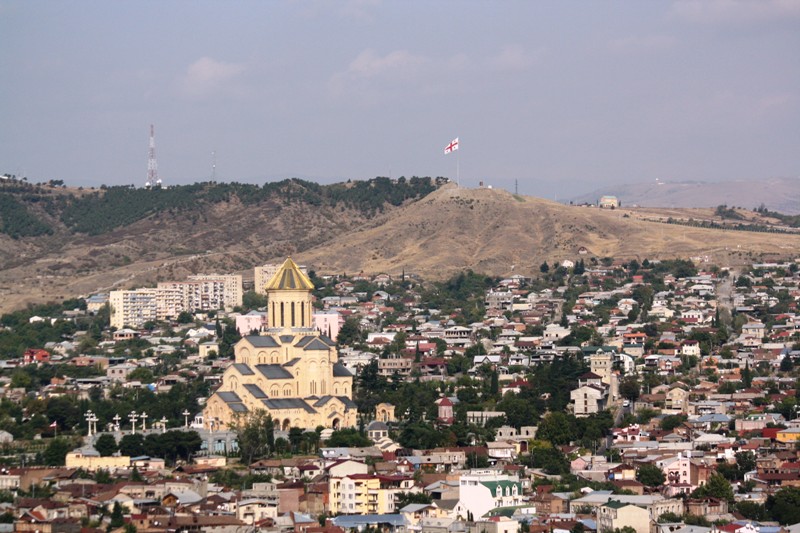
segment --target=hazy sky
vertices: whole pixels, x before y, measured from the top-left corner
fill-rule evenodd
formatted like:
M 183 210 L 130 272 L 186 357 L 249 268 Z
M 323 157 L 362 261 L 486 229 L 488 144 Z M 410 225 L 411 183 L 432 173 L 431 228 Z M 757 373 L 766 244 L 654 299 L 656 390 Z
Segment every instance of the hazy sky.
M 215 150 L 218 181 L 257 182 L 296 175 L 325 182 L 378 176 L 444 175 L 455 179 L 457 158 L 462 184 L 473 186 L 480 180 L 513 190 L 515 178 L 522 193 L 564 197 L 609 184 L 641 181 L 757 179 L 800 176 L 800 0 L 552 1 L 155 1 L 0 1 L 0 68 L 0 173 L 25 174 L 31 182 L 60 178 L 73 185 L 144 184 L 150 123 L 155 124 L 159 171 L 165 185 L 209 180 Z M 442 155 L 446 143 L 459 136 L 459 154 Z

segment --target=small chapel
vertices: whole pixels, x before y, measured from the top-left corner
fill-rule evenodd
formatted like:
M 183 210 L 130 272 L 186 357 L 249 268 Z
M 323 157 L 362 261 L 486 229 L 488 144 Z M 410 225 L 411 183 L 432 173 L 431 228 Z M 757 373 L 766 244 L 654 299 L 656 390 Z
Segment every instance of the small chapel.
M 207 400 L 203 415 L 203 423 L 207 429 L 216 430 L 232 429 L 252 414 L 261 411 L 271 416 L 277 429 L 287 431 L 291 427 L 313 429 L 319 426 L 335 429 L 357 425 L 357 410 L 352 398 L 353 376 L 339 361 L 335 342 L 314 328 L 312 320 L 312 292 L 314 285 L 291 258 L 287 259 L 266 285 L 268 308 L 267 326 L 256 335 L 244 336 L 234 347 L 235 362 L 223 373 L 221 387 Z

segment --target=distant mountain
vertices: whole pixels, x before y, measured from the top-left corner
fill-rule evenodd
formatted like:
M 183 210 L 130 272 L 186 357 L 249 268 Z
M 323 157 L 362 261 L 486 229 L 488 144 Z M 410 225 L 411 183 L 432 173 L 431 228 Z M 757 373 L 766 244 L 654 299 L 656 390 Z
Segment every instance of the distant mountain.
M 800 178 L 772 178 L 760 181 L 700 182 L 651 182 L 603 187 L 587 194 L 582 194 L 570 199 L 576 203 L 595 203 L 603 195 L 617 196 L 624 206 L 695 208 L 700 207 L 715 207 L 720 205 L 737 206 L 749 209 L 758 207 L 762 204 L 770 210 L 788 214 L 800 214 Z

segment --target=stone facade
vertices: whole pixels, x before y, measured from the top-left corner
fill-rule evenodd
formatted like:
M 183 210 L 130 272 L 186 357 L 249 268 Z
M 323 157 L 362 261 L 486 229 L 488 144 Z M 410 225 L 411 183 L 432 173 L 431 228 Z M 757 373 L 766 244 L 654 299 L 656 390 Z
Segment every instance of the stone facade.
M 352 400 L 352 374 L 339 363 L 335 342 L 315 329 L 312 322 L 312 283 L 291 259 L 287 259 L 266 286 L 268 301 L 268 326 L 258 334 L 244 337 L 234 346 L 235 362 L 223 374 L 222 385 L 208 400 L 203 417 L 205 427 L 216 430 L 232 428 L 253 414 L 261 411 L 272 416 L 277 429 L 287 430 L 291 427 L 314 428 L 321 425 L 327 428 L 352 427 L 356 425 L 356 407 Z

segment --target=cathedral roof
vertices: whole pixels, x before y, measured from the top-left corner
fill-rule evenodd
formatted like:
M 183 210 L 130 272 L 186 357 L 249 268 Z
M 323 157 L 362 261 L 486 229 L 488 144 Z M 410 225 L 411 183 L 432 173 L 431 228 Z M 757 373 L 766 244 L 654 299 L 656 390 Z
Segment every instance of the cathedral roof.
M 235 392 L 229 391 L 221 391 L 217 393 L 220 398 L 227 403 L 241 403 L 241 399 Z
M 304 401 L 298 398 L 278 398 L 274 399 L 267 399 L 262 401 L 270 410 L 293 409 L 303 409 L 309 413 L 316 413 L 316 411 Z
M 267 394 L 262 391 L 256 384 L 243 384 L 244 388 L 254 397 L 258 399 L 262 399 L 267 398 Z
M 281 290 L 306 290 L 310 291 L 314 289 L 314 285 L 310 280 L 298 267 L 291 258 L 287 258 L 286 260 L 266 285 L 265 288 L 268 291 Z
M 350 377 L 353 375 L 345 366 L 338 362 L 333 365 L 333 377 Z
M 280 345 L 274 338 L 270 336 L 254 335 L 250 335 L 245 337 L 248 342 L 254 347 L 259 348 L 280 347 Z
M 254 366 L 262 375 L 268 379 L 293 379 L 294 376 L 291 373 L 281 366 L 276 364 L 260 364 Z
M 251 368 L 246 364 L 242 363 L 235 363 L 232 365 L 239 373 L 239 374 L 247 376 L 255 374 Z
M 241 404 L 241 399 L 235 392 L 229 391 L 218 391 L 216 394 L 221 398 L 232 411 L 239 413 L 247 412 L 248 411 L 246 407 L 242 402 Z
M 307 351 L 316 350 L 323 350 L 327 351 L 331 348 L 328 345 L 318 338 L 314 338 L 311 342 L 308 343 L 302 348 Z

